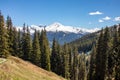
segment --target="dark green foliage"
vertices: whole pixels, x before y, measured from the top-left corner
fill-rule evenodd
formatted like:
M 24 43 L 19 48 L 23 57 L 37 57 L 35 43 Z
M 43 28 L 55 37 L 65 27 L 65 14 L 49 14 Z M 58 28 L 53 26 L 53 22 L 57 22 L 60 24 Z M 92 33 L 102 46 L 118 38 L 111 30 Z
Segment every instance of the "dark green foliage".
M 71 78 L 70 77 L 69 68 L 69 50 L 68 52 L 69 49 L 67 44 L 65 42 L 63 49 L 64 47 L 63 52 L 63 67 L 64 65 L 63 69 L 64 71 L 63 76 L 67 79 Z
M 2 14 L 1 13 L 0 11 L 0 57 L 2 57 L 7 58 L 9 54 L 8 47 L 8 41 L 7 43 L 8 39 L 7 41 L 8 36 L 7 35 L 7 31 L 4 24 L 6 24 L 4 22 L 4 18 Z
M 61 52 L 60 51 L 60 47 L 58 43 L 55 39 L 53 39 L 53 43 L 52 48 L 51 59 L 50 57 L 51 61 L 51 70 L 56 73 L 60 75 L 60 69 L 59 71 L 60 67 L 58 66 L 62 65 L 59 63 L 61 62 L 60 57 Z
M 120 25 L 119 23 L 118 32 L 118 42 L 120 42 Z
M 99 38 L 97 45 L 96 54 L 96 61 L 95 65 L 96 63 L 95 74 L 95 79 L 104 80 L 105 78 L 107 63 L 107 50 L 109 49 L 108 45 L 109 39 L 109 31 L 107 27 L 106 28 L 104 32 L 102 31 Z
M 115 48 L 114 52 L 115 56 L 115 62 L 116 60 L 115 65 L 115 80 L 120 80 L 120 42 L 119 45 Z
M 19 51 L 19 46 L 18 37 L 18 33 L 16 29 L 17 28 L 13 28 L 13 34 L 14 32 L 13 41 L 13 51 L 12 55 L 17 56 Z
M 87 80 L 94 80 L 95 74 L 95 61 L 96 57 L 95 59 L 96 53 L 96 46 L 94 46 L 91 53 L 90 62 L 90 67 L 89 71 L 88 78 Z
M 114 53 L 110 52 L 108 52 L 108 59 L 107 72 L 108 79 L 112 79 L 114 76 L 114 72 L 115 71 L 114 68 L 115 70 L 114 66 L 115 68 L 115 64 L 114 55 L 113 57 Z M 114 31 L 113 34 L 113 41 L 112 42 L 113 44 L 112 48 L 113 48 L 118 44 L 118 40 L 117 36 L 118 38 L 117 33 L 118 35 L 117 30 L 117 25 L 114 25 L 113 30 Z
M 23 55 L 22 52 L 23 54 L 22 49 L 22 42 L 20 29 L 19 28 L 18 35 L 18 40 L 17 38 L 18 42 L 18 51 L 17 56 L 21 58 L 22 58 Z
M 7 18 L 6 25 L 8 32 L 8 39 L 9 51 L 13 56 L 14 54 L 13 45 L 14 47 L 13 43 L 14 39 L 14 35 L 15 35 L 13 31 L 13 27 L 11 18 L 8 16 Z
M 78 67 L 78 57 L 77 59 L 78 55 L 78 51 L 76 47 L 74 47 L 73 52 L 73 64 L 72 71 L 71 80 L 78 80 L 78 69 L 77 71 Z
M 11 18 L 8 15 L 7 20 L 5 25 L 4 20 L 4 18 L 2 14 L 0 12 L 0 57 L 7 58 L 11 53 L 13 56 L 17 56 L 24 59 L 29 61 L 40 67 L 49 71 L 51 70 L 57 74 L 64 77 L 69 80 L 111 80 L 115 79 L 116 80 L 120 80 L 120 23 L 119 25 L 115 25 L 109 28 L 107 26 L 106 28 L 94 33 L 88 34 L 79 39 L 68 44 L 65 43 L 62 47 L 54 38 L 51 53 L 50 50 L 49 43 L 46 35 L 46 31 L 44 30 L 43 30 L 40 32 L 36 30 L 35 31 L 33 38 L 33 40 L 32 39 L 30 33 L 29 28 L 25 26 L 25 23 L 23 26 L 23 30 L 21 31 L 17 31 L 15 27 L 13 27 Z M 91 50 L 92 49 L 91 53 L 89 54 L 85 54 L 81 52 L 86 52 Z M 94 47 L 92 46 L 95 45 Z M 98 37 L 99 35 L 99 39 Z M 90 63 L 90 67 L 89 65 Z
M 95 80 L 99 79 L 101 80 L 100 77 L 101 77 L 101 75 L 99 71 L 100 71 L 102 67 L 101 68 L 101 64 L 102 60 L 101 62 L 102 55 L 101 57 L 102 51 L 102 47 L 103 43 L 102 45 L 103 39 L 103 31 L 101 31 L 99 39 L 97 44 L 97 48 L 96 52 L 97 54 L 96 55 L 96 59 L 95 66 L 96 64 L 95 73 L 95 79 L 93 80 Z
M 86 73 L 87 75 L 86 70 L 86 57 L 84 53 L 82 53 L 82 54 L 78 56 L 78 71 L 79 69 L 78 74 L 78 80 L 86 80 Z
M 49 43 L 46 35 L 46 31 L 44 30 L 42 30 L 40 40 L 41 54 L 41 67 L 49 71 L 50 71 L 51 68 L 49 67 L 51 67 L 50 62 L 50 52 Z
M 115 71 L 116 71 L 115 75 L 115 79 L 118 80 L 120 80 L 120 25 L 119 23 L 118 34 L 118 44 L 116 45 L 118 45 L 115 50 L 116 52 L 116 56 L 117 54 L 116 59 L 116 67 Z
M 22 40 L 22 49 L 23 55 L 23 59 L 27 60 L 31 60 L 32 48 L 32 44 L 30 36 L 29 28 L 28 27 L 26 28 L 24 23 L 23 27 Z
M 118 38 L 117 27 L 118 26 L 114 25 L 114 29 L 113 40 L 113 47 L 117 45 L 118 43 Z
M 87 34 L 84 36 L 76 40 L 69 43 L 72 48 L 74 47 L 72 46 L 77 46 L 79 52 L 82 53 L 80 52 L 85 52 L 85 53 L 91 50 L 94 44 L 96 44 L 96 41 L 98 37 L 99 33 L 99 31 L 94 33 L 88 34 Z
M 41 66 L 40 59 L 41 61 L 41 54 L 39 42 L 38 35 L 37 31 L 35 30 L 33 41 L 33 52 L 31 58 L 32 56 L 32 62 L 37 65 L 40 66 Z
M 21 41 L 22 52 L 21 56 L 24 60 L 25 59 L 24 54 L 25 56 L 26 50 L 25 52 L 26 48 L 26 39 L 25 41 L 26 37 L 26 31 L 25 24 L 23 24 L 23 29 Z
M 27 46 L 26 52 L 27 52 L 25 56 L 27 58 L 25 59 L 31 60 L 32 50 L 32 42 L 29 29 L 27 25 L 26 38 L 26 48 Z M 38 44 L 39 44 L 39 43 L 38 42 Z
M 71 80 L 72 75 L 73 63 L 73 55 L 71 47 L 68 45 L 69 50 L 68 48 L 69 60 L 69 76 Z

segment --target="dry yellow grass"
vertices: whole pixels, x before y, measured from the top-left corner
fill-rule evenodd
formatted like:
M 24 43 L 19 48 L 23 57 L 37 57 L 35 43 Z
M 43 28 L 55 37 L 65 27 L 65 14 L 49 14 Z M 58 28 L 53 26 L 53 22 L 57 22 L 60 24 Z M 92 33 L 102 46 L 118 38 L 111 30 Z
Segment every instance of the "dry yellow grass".
M 22 60 L 22 59 L 11 56 L 11 57 L 8 58 L 7 61 L 1 64 L 0 65 L 0 80 L 65 80 L 65 79 L 51 72 L 49 72 L 34 65 L 29 62 L 25 61 Z

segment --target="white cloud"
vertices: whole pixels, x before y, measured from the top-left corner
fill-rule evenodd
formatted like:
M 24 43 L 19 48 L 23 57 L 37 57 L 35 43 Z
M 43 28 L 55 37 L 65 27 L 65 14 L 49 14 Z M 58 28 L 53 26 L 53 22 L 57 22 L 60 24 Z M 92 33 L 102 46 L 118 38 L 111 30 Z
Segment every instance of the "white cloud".
M 114 21 L 120 21 L 120 17 L 116 17 L 115 16 Z
M 99 15 L 104 14 L 102 12 L 98 11 L 94 12 L 90 12 L 89 15 Z
M 105 20 L 111 20 L 111 17 L 106 16 L 107 17 L 101 19 Z
M 98 22 L 104 22 L 104 21 L 100 19 Z
M 103 18 L 98 20 L 98 22 L 102 22 L 106 21 L 111 20 L 111 19 L 112 18 L 107 16 Z

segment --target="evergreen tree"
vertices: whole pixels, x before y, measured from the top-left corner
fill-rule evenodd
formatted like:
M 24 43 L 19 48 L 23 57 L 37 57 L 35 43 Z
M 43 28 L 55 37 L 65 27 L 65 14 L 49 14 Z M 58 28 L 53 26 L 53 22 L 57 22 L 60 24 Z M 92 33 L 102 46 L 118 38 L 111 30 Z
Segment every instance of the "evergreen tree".
M 97 43 L 96 56 L 95 63 L 96 67 L 95 68 L 95 74 L 92 76 L 96 76 L 93 78 L 96 78 L 92 80 L 102 80 L 101 77 L 101 70 L 102 66 L 101 68 L 102 63 L 101 65 L 102 60 L 101 62 L 102 56 L 103 52 L 102 54 L 103 49 L 102 51 L 103 47 L 102 45 L 104 44 L 102 44 L 103 40 L 103 31 L 102 29 Z M 104 80 L 104 79 L 103 78 L 103 80 Z
M 25 22 L 23 25 L 23 29 L 22 33 L 21 42 L 22 51 L 21 58 L 25 59 L 24 54 L 25 56 L 26 50 L 26 31 Z
M 101 68 L 102 66 L 101 73 L 102 71 L 101 75 L 101 78 L 102 80 L 105 79 L 107 71 L 107 62 L 108 58 L 107 60 L 108 55 L 107 51 L 109 50 L 109 45 L 110 37 L 109 28 L 107 27 L 106 26 L 103 38 L 103 49 L 102 53 L 103 51 L 102 55 L 102 59 L 101 57 L 102 62 L 101 66 L 102 64 Z
M 78 76 L 78 80 L 86 80 L 86 61 L 85 57 L 86 57 L 84 53 L 82 53 L 82 54 L 78 56 L 78 71 L 79 69 Z
M 57 69 L 58 67 L 57 72 L 58 75 L 62 75 L 63 71 L 63 61 L 62 50 L 61 52 L 62 49 L 59 43 L 57 42 L 58 43 L 57 46 L 58 59 L 57 62 L 58 60 L 57 65 Z
M 40 39 L 40 43 L 41 47 L 40 45 L 41 49 L 41 67 L 49 71 L 50 71 L 50 66 L 51 68 L 50 61 L 50 52 L 49 43 L 46 35 L 46 31 L 44 30 L 45 31 L 42 30 Z
M 71 47 L 69 45 L 68 49 L 69 47 L 68 52 L 69 50 L 68 54 L 69 52 L 69 70 L 70 78 L 71 80 L 72 76 L 71 77 L 72 73 L 73 61 L 73 56 Z
M 28 27 L 27 25 L 26 38 L 26 52 L 27 52 L 25 56 L 27 60 L 31 60 L 32 50 L 32 41 L 30 36 L 30 32 Z
M 37 31 L 35 30 L 33 41 L 33 48 L 32 59 L 33 63 L 39 66 L 41 65 L 40 60 L 41 62 L 41 54 L 39 42 L 38 35 Z
M 55 39 L 54 37 L 52 47 L 51 59 L 50 57 L 51 61 L 51 70 L 57 74 L 59 74 L 58 70 L 59 68 L 58 69 L 59 63 L 59 51 L 57 50 L 58 44 L 56 40 Z
M 113 47 L 115 47 L 118 43 L 118 36 L 117 29 L 117 25 L 114 25 L 114 29 L 113 42 Z
M 17 56 L 19 50 L 18 49 L 18 33 L 16 29 L 17 28 L 13 28 L 13 34 L 14 32 L 13 41 L 13 53 L 11 53 L 15 56 Z
M 12 21 L 10 17 L 8 16 L 7 15 L 6 27 L 7 25 L 8 35 L 8 39 L 9 51 L 12 55 L 14 55 L 13 44 L 14 37 L 13 28 Z
M 108 41 L 109 43 L 109 31 L 108 27 L 106 27 L 103 35 L 103 32 L 101 32 L 98 42 L 97 48 L 96 53 L 97 51 L 96 58 L 96 64 L 95 75 L 95 79 L 98 80 L 96 79 L 103 80 L 104 80 L 106 75 L 107 59 L 107 55 L 108 57 L 107 51 L 109 48 Z
M 78 80 L 78 57 L 77 59 L 78 55 L 78 51 L 76 47 L 74 47 L 73 52 L 73 65 L 72 69 L 73 67 L 72 71 L 71 80 Z
M 28 60 L 32 59 L 31 58 L 32 50 L 32 44 L 30 36 L 30 32 L 28 27 L 28 25 L 26 29 L 25 25 L 24 23 L 23 27 L 23 31 L 22 40 L 22 47 L 23 55 L 23 59 Z
M 108 58 L 107 71 L 108 80 L 110 80 L 115 76 L 114 73 L 115 69 L 114 71 L 115 64 L 114 55 L 113 57 L 114 53 L 112 52 L 108 52 Z M 114 25 L 114 27 L 113 34 L 114 32 L 113 37 L 113 43 L 112 41 L 113 45 L 111 49 L 115 47 L 116 47 L 117 43 L 118 45 L 118 40 L 117 29 L 117 25 Z
M 0 11 L 0 57 L 2 57 L 7 58 L 9 54 L 8 46 L 7 37 L 7 31 L 4 24 L 6 24 L 4 22 L 4 18 L 2 14 L 1 13 Z
M 117 43 L 113 52 L 114 54 L 115 66 L 115 80 L 120 80 L 120 25 L 119 23 L 118 32 L 118 45 Z
M 23 54 L 22 49 L 22 45 L 21 32 L 19 28 L 18 33 L 18 39 L 17 37 L 18 41 L 18 51 L 17 56 L 21 58 L 22 58 L 22 52 Z
M 64 51 L 63 49 L 64 53 L 63 51 L 64 56 L 63 59 L 64 57 L 63 62 L 64 60 L 63 66 L 64 64 L 64 74 L 63 74 L 66 79 L 69 79 L 70 78 L 69 67 L 69 53 L 68 49 L 69 49 L 67 44 L 65 42 L 64 47 Z
M 120 42 L 120 25 L 119 23 L 118 32 L 118 42 Z
M 96 46 L 94 46 L 92 50 L 91 56 L 90 59 L 90 67 L 89 71 L 88 78 L 87 80 L 94 80 L 95 75 L 94 77 L 95 73 L 95 62 L 96 50 Z

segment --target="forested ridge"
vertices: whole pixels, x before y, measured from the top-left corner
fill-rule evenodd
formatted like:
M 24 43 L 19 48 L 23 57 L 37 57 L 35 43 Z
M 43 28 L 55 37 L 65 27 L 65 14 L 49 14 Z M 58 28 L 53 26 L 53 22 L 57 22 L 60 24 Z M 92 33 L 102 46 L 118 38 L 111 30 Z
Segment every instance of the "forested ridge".
M 6 22 L 4 18 L 4 17 L 0 11 L 0 57 L 5 58 L 6 58 L 11 55 L 22 58 L 23 59 L 29 61 L 34 64 L 46 70 L 54 72 L 59 75 L 69 80 L 115 80 L 120 80 L 120 34 L 120 25 L 114 25 L 114 27 L 113 28 L 109 28 L 107 27 L 104 29 L 103 29 L 97 34 L 98 38 L 94 37 L 93 39 L 96 39 L 92 42 L 91 40 L 92 47 L 92 50 L 90 54 L 84 54 L 84 52 L 81 53 L 81 54 L 77 51 L 81 48 L 76 45 L 73 45 L 75 46 L 65 43 L 62 47 L 59 43 L 54 37 L 53 41 L 52 48 L 50 48 L 48 40 L 46 35 L 46 31 L 45 29 L 40 32 L 36 30 L 35 30 L 33 39 L 31 38 L 29 29 L 27 25 L 25 24 L 23 24 L 23 29 L 22 31 L 18 30 L 14 27 L 12 22 L 11 17 L 8 16 Z M 84 40 L 82 43 L 84 44 Z

